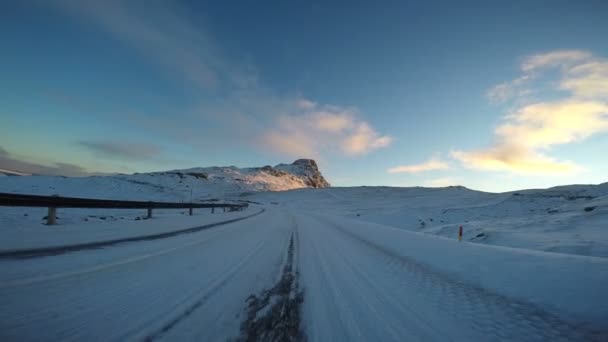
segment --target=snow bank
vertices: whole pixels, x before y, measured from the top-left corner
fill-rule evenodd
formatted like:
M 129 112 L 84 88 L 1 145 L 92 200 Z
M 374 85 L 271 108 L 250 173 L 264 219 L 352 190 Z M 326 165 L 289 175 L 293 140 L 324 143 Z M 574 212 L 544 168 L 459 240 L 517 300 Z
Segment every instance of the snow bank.
M 194 211 L 195 215 L 191 216 L 183 215 L 171 215 L 133 221 L 124 220 L 107 222 L 87 222 L 62 225 L 49 226 L 38 224 L 29 224 L 16 229 L 2 229 L 2 239 L 0 239 L 0 252 L 37 248 L 54 247 L 105 241 L 163 233 L 216 223 L 250 215 L 258 212 L 260 208 L 249 207 L 249 209 L 239 212 L 224 212 L 217 209 L 213 215 L 208 209 L 204 212 L 200 209 Z
M 604 324 L 608 319 L 608 307 L 605 300 L 608 296 L 608 259 L 552 253 L 505 247 L 482 245 L 402 230 L 397 228 L 324 214 L 317 214 L 318 217 L 346 229 L 350 232 L 387 250 L 402 257 L 411 258 L 454 276 L 456 280 L 488 289 L 505 296 L 522 300 L 542 306 L 560 315 L 568 315 L 567 319 Z

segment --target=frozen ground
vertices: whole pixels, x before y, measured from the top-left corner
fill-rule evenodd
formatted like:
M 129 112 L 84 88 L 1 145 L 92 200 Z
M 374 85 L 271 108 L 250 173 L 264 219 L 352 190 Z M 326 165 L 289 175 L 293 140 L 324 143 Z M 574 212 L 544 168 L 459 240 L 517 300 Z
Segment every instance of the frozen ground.
M 444 237 L 455 238 L 461 224 L 464 228 L 464 240 L 476 243 L 515 247 L 544 251 L 581 255 L 608 257 L 608 182 L 598 185 L 575 185 L 542 190 L 528 190 L 506 193 L 485 193 L 461 187 L 431 188 L 356 187 L 348 188 L 306 189 L 283 192 L 260 193 L 245 197 L 270 205 L 288 208 L 298 208 L 356 219 Z
M 608 339 L 608 308 L 602 299 L 608 297 L 608 260 L 604 259 L 467 243 L 320 212 L 269 205 L 264 213 L 241 221 L 194 233 L 150 241 L 141 241 L 38 258 L 0 258 L 0 339 L 8 341 L 65 340 L 180 340 L 215 341 L 255 339 L 262 336 L 281 341 L 288 337 L 315 341 L 446 341 L 492 341 L 496 340 L 541 341 L 600 341 Z M 262 322 L 285 333 L 281 335 L 269 334 L 251 323 Z
M 596 185 L 575 185 L 537 190 L 525 190 L 506 193 L 486 193 L 461 187 L 431 188 L 357 187 L 345 188 L 302 189 L 286 191 L 260 191 L 265 190 L 285 190 L 310 186 L 305 183 L 323 178 L 315 166 L 295 164 L 280 164 L 275 167 L 241 169 L 233 167 L 216 167 L 114 176 L 74 178 L 39 176 L 16 176 L 0 178 L 0 192 L 6 192 L 98 198 L 181 202 L 219 200 L 248 200 L 272 206 L 310 210 L 435 235 L 454 238 L 461 224 L 464 228 L 464 239 L 470 242 L 580 255 L 608 257 L 608 234 L 606 230 L 608 219 L 608 183 Z M 87 226 L 97 222 L 130 222 L 144 216 L 144 211 L 126 210 L 109 211 L 68 209 L 58 211 L 59 223 L 63 226 L 72 225 Z M 0 207 L 0 231 L 19 229 L 23 227 L 41 227 L 47 209 L 13 208 Z M 159 211 L 159 215 L 182 215 L 184 211 Z
M 608 284 L 608 260 L 532 252 L 514 249 L 488 247 L 427 236 L 396 229 L 316 214 L 300 216 L 299 225 L 306 228 L 300 230 L 301 249 L 306 256 L 301 258 L 302 283 L 305 292 L 304 309 L 304 326 L 311 340 L 320 341 L 380 340 L 384 341 L 427 340 L 485 341 L 504 340 L 529 341 L 589 340 L 606 338 L 605 323 L 608 312 L 602 303 L 594 303 L 594 299 L 605 295 L 601 284 Z
M 191 234 L 181 235 L 161 240 L 137 242 L 46 257 L 0 261 L 2 280 L 0 284 L 0 341 L 65 340 L 101 340 L 108 341 L 143 340 L 147 338 L 172 340 L 176 333 L 180 338 L 190 340 L 222 340 L 239 335 L 240 314 L 248 295 L 258 292 L 278 275 L 291 228 L 282 224 L 279 212 L 253 217 L 247 220 Z M 176 326 L 168 328 L 176 320 Z
M 155 219 L 143 220 L 144 212 L 135 210 L 100 210 L 60 209 L 58 226 L 43 226 L 44 208 L 0 208 L 0 341 L 81 340 L 292 341 L 446 341 L 608 341 L 608 242 L 608 184 L 582 185 L 498 194 L 479 192 L 460 187 L 440 188 L 397 188 L 375 187 L 308 189 L 274 192 L 234 192 L 234 183 L 225 187 L 219 180 L 206 188 L 199 176 L 158 173 L 124 180 L 121 176 L 72 179 L 57 177 L 1 177 L 0 191 L 119 199 L 188 201 L 191 193 L 182 191 L 183 183 L 192 187 L 194 200 L 247 200 L 252 204 L 246 211 L 229 213 L 198 208 L 191 218 L 182 210 L 154 211 Z M 5 251 L 88 243 L 172 232 L 220 224 L 187 234 L 80 249 L 59 254 L 18 257 Z M 456 241 L 458 225 L 464 225 L 464 242 Z
M 30 222 L 14 229 L 5 229 L 2 233 L 2 238 L 0 242 L 0 253 L 15 250 L 56 247 L 133 238 L 173 232 L 200 226 L 207 226 L 248 216 L 260 211 L 258 208 L 247 211 L 233 212 L 224 212 L 220 209 L 216 209 L 212 215 L 210 209 L 195 209 L 192 217 L 181 211 L 177 215 L 175 210 L 157 214 L 151 219 L 142 218 L 137 220 L 97 220 L 83 224 L 74 223 L 49 226 L 34 222 Z M 65 213 L 69 213 L 70 209 L 63 209 Z

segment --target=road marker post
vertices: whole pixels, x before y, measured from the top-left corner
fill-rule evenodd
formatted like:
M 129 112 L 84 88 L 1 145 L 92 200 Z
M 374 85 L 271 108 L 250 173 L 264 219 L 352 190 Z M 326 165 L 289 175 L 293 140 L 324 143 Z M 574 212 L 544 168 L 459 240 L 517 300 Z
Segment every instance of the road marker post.
M 48 207 L 47 220 L 47 225 L 55 225 L 56 223 L 56 207 Z
M 459 243 L 462 239 L 463 233 L 463 227 L 461 224 L 459 227 L 458 238 Z

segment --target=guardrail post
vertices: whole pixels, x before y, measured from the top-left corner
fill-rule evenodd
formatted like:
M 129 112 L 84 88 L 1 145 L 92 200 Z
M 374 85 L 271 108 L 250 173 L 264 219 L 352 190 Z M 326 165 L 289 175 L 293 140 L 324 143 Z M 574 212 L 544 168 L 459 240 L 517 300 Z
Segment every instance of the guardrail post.
M 152 208 L 147 208 L 147 217 L 148 219 L 152 218 Z
M 193 207 L 190 207 L 189 210 L 189 215 L 192 216 L 193 214 Z
M 56 208 L 54 207 L 50 207 L 48 208 L 47 221 L 47 225 L 55 225 L 56 223 Z

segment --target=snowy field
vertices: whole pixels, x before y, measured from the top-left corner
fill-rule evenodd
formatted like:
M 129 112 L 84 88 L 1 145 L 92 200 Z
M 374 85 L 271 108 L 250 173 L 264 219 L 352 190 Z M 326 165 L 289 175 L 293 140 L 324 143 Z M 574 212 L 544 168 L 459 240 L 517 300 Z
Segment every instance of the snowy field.
M 288 208 L 302 208 L 439 236 L 454 238 L 461 224 L 464 228 L 464 239 L 469 242 L 589 256 L 608 257 L 608 234 L 605 227 L 608 222 L 608 183 L 597 185 L 575 185 L 539 190 L 527 190 L 504 193 L 485 193 L 461 187 L 429 188 L 356 187 L 350 188 L 295 189 L 304 186 L 301 176 L 276 176 L 261 169 L 205 168 L 143 174 L 76 178 L 34 176 L 30 177 L 0 177 L 0 192 L 99 198 L 104 199 L 143 200 L 178 202 L 225 200 L 239 201 L 244 200 Z M 69 209 L 58 211 L 60 225 L 88 225 L 94 223 L 131 221 L 143 218 L 145 213 L 140 210 L 125 210 L 109 211 Z M 0 231 L 4 229 L 12 230 L 27 227 L 41 227 L 47 209 L 13 208 L 0 208 Z M 158 211 L 159 215 L 183 215 L 185 210 Z M 259 191 L 268 189 L 289 191 Z M 284 169 L 294 166 L 281 164 Z
M 180 210 L 157 211 L 153 219 L 144 220 L 142 211 L 59 209 L 59 226 L 43 226 L 44 208 L 0 208 L 0 340 L 5 341 L 73 340 L 136 341 L 140 340 L 231 341 L 257 340 L 364 341 L 608 341 L 608 269 L 608 185 L 582 185 L 498 194 L 479 192 L 460 187 L 440 188 L 397 188 L 373 187 L 308 189 L 261 193 L 249 188 L 242 194 L 226 190 L 223 197 L 220 184 L 212 190 L 196 185 L 200 178 L 169 175 L 137 176 L 140 183 L 105 177 L 75 179 L 35 177 L 2 177 L 0 191 L 31 190 L 22 192 L 119 199 L 190 200 L 177 184 L 191 184 L 195 199 L 248 200 L 252 205 L 243 212 L 196 210 L 192 218 Z M 208 229 L 151 240 L 135 241 L 24 258 L 1 253 L 5 251 L 78 244 L 179 231 L 214 224 Z M 458 226 L 463 224 L 465 233 L 462 243 L 456 239 Z
M 279 193 L 269 192 L 248 196 L 259 202 L 290 208 L 298 208 L 356 219 L 449 238 L 457 237 L 459 225 L 464 227 L 464 240 L 476 243 L 524 248 L 542 251 L 602 257 L 608 257 L 608 182 L 598 185 L 575 185 L 542 190 L 528 190 L 497 194 L 476 191 L 461 187 L 429 188 L 356 187 L 350 188 L 303 189 Z
M 422 341 L 435 340 L 602 341 L 608 337 L 608 308 L 602 299 L 608 295 L 608 259 L 482 245 L 411 232 L 401 229 L 310 211 L 268 207 L 264 213 L 241 221 L 198 232 L 152 241 L 142 241 L 45 257 L 21 259 L 0 258 L 0 339 L 5 340 L 198 340 L 211 341 L 244 340 L 269 334 L 261 327 L 270 326 L 291 336 L 316 341 Z M 293 257 L 288 257 L 291 240 L 293 245 Z M 281 293 L 282 284 L 289 285 Z
M 153 219 L 147 219 L 142 215 L 143 219 L 124 220 L 116 219 L 109 215 L 107 220 L 100 220 L 98 215 L 93 222 L 83 221 L 87 224 L 72 223 L 47 226 L 37 222 L 30 222 L 16 229 L 6 229 L 2 231 L 2 239 L 0 243 L 0 253 L 13 250 L 44 248 L 75 245 L 148 236 L 173 232 L 200 226 L 206 226 L 220 223 L 226 221 L 247 217 L 260 211 L 261 209 L 235 212 L 225 212 L 218 208 L 211 215 L 211 209 L 194 209 L 194 216 L 189 216 L 182 210 L 164 211 L 155 212 Z M 67 209 L 63 209 L 66 215 L 73 214 Z M 136 211 L 134 210 L 122 210 L 126 211 Z

